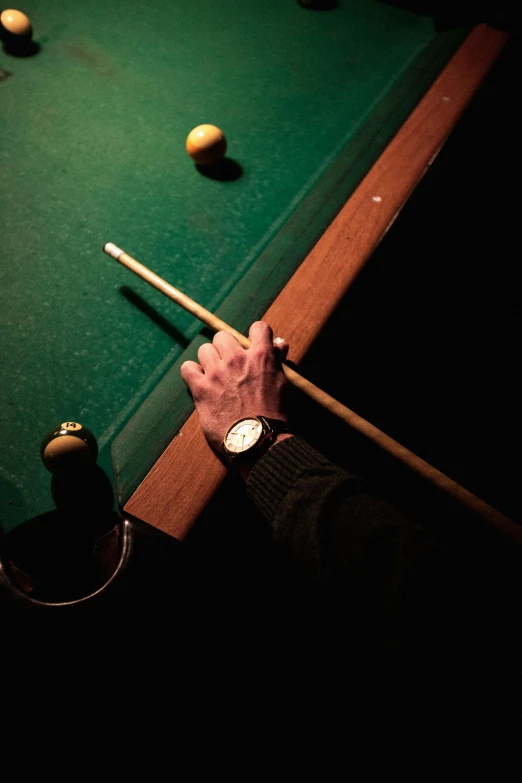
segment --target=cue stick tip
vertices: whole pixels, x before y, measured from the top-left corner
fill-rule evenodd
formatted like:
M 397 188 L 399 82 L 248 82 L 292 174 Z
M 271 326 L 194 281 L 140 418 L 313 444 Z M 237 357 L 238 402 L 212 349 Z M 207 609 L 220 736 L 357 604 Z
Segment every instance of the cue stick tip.
M 119 257 L 125 252 L 121 248 L 117 247 L 114 243 L 109 242 L 104 245 L 103 250 L 104 252 L 116 260 L 119 260 Z

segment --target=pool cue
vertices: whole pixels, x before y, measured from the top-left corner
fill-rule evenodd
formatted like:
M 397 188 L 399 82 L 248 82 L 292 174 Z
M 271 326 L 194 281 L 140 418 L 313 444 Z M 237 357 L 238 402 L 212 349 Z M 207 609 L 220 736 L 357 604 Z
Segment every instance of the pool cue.
M 429 481 L 455 498 L 461 503 L 495 526 L 499 530 L 522 545 L 522 527 L 438 470 L 319 388 L 283 363 L 284 373 L 290 382 L 326 409 L 355 429 Z M 248 348 L 250 344 L 248 338 L 227 324 L 123 251 L 110 241 L 104 245 L 103 249 L 106 254 L 119 262 L 215 331 L 226 331 L 234 335 L 243 347 Z

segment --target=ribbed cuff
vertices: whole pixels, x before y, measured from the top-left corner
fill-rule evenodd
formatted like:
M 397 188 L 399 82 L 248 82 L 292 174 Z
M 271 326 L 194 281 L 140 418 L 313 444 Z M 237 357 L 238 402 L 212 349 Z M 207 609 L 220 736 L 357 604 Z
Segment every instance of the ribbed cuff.
M 306 471 L 318 465 L 329 465 L 330 463 L 325 457 L 314 449 L 305 441 L 298 436 L 294 436 L 280 441 L 270 448 L 256 464 L 250 473 L 247 485 L 247 494 L 267 520 L 271 520 L 274 516 L 281 500 L 298 478 Z

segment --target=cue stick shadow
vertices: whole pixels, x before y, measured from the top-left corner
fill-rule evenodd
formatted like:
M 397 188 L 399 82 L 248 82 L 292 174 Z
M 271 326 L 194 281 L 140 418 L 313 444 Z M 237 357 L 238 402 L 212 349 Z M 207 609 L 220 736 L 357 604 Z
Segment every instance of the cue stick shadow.
M 120 286 L 119 291 L 133 306 L 137 308 L 175 342 L 181 346 L 184 350 L 189 346 L 191 341 L 167 319 L 139 294 L 131 288 L 127 286 Z

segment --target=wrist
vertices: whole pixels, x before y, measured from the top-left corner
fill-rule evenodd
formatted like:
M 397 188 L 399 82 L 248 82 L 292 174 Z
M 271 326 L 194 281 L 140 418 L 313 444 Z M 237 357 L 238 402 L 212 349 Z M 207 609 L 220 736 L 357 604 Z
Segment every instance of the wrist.
M 269 443 L 265 449 L 251 452 L 251 453 L 238 463 L 238 469 L 241 476 L 246 483 L 251 472 L 256 465 L 270 450 L 283 441 L 294 436 L 294 434 L 290 432 L 278 433 L 273 441 Z
M 268 417 L 264 415 L 250 415 L 236 420 L 229 426 L 224 436 L 221 446 L 221 451 L 229 463 L 238 467 L 242 475 L 248 475 L 254 464 L 265 454 L 268 449 L 289 435 L 287 422 L 281 419 Z
M 272 443 L 268 446 L 268 450 L 278 443 L 288 438 L 293 437 L 293 433 L 291 432 L 282 432 L 277 434 Z

